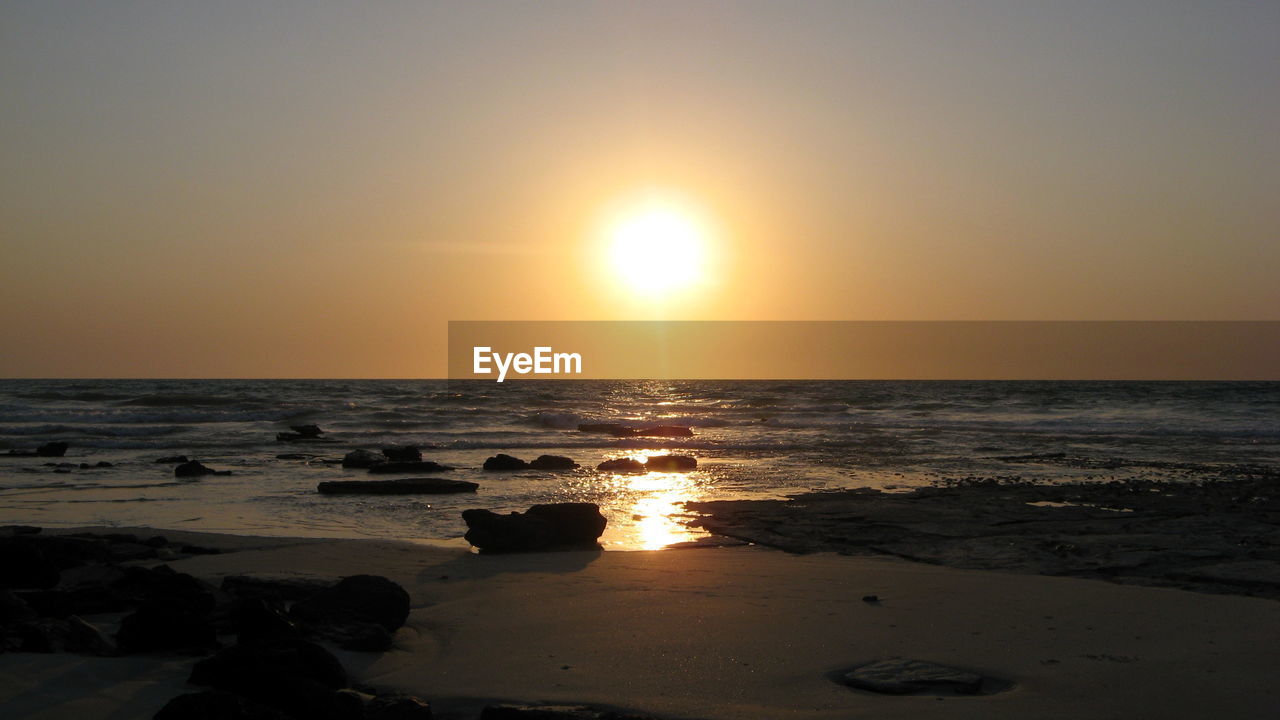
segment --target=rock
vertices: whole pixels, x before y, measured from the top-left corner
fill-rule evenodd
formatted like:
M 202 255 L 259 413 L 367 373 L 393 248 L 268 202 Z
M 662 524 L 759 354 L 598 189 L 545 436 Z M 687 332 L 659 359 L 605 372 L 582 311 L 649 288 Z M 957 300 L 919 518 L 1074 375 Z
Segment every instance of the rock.
M 43 617 L 66 618 L 75 615 L 93 615 L 105 613 L 122 612 L 128 609 L 128 603 L 120 595 L 105 587 L 84 586 L 79 588 L 29 591 L 20 593 L 20 597 L 30 608 Z
M 342 461 L 342 467 L 347 468 L 370 468 L 384 462 L 384 457 L 378 453 L 364 449 L 358 449 L 350 452 L 345 455 Z
M 294 433 L 306 438 L 317 438 L 325 432 L 316 424 L 308 424 L 306 425 L 301 425 L 289 426 Z
M 201 653 L 217 647 L 215 630 L 208 616 L 180 606 L 147 604 L 123 619 L 116 635 L 116 643 L 121 653 L 142 653 L 162 651 L 194 652 Z
M 696 469 L 697 465 L 696 459 L 690 456 L 672 455 L 649 456 L 645 464 L 647 470 L 663 472 L 677 472 L 690 471 Z
M 531 705 L 499 704 L 486 706 L 481 712 L 480 720 L 656 720 L 652 717 L 597 709 L 585 706 L 553 705 Z
M 968 671 L 924 661 L 898 658 L 875 662 L 859 667 L 843 675 L 840 681 L 853 687 L 878 693 L 900 695 L 965 695 L 988 694 L 1008 688 L 1008 684 Z
M 42 547 L 35 542 L 33 537 L 20 536 L 17 537 L 0 538 L 0 588 L 51 588 L 58 584 L 60 577 L 60 567 L 44 552 Z
M 285 613 L 260 598 L 247 598 L 239 601 L 235 613 L 235 623 L 237 642 L 242 645 L 301 637 L 298 629 Z
M 240 575 L 229 575 L 222 579 L 221 587 L 223 591 L 242 599 L 255 598 L 276 602 L 285 601 L 293 602 L 310 597 L 331 586 L 329 582 L 307 578 Z
M 108 640 L 99 628 L 77 616 L 72 616 L 67 619 L 67 626 L 68 632 L 65 646 L 68 651 L 99 656 L 111 656 L 117 653 L 115 645 Z
M 617 458 L 602 462 L 597 467 L 597 471 L 609 472 L 632 473 L 645 472 L 646 468 L 645 464 L 632 458 Z
M 385 577 L 370 575 L 358 575 L 344 578 L 331 588 L 327 588 L 304 600 L 294 604 L 290 611 L 291 616 L 312 624 L 341 623 L 345 621 L 358 620 L 378 623 L 389 632 L 393 632 L 404 624 L 410 610 L 410 597 L 403 588 Z
M 598 506 L 592 503 L 559 503 L 532 506 L 526 513 L 497 514 L 487 510 L 473 509 L 461 513 L 468 527 L 465 537 L 471 544 L 486 552 L 515 552 L 598 548 L 597 541 L 606 526 L 606 519 L 600 514 Z
M 579 424 L 577 428 L 579 432 L 599 433 L 608 434 L 621 437 L 634 435 L 634 431 L 630 427 L 620 424 L 605 423 L 603 424 Z
M 211 612 L 217 604 L 213 587 L 189 574 L 175 572 L 167 564 L 152 568 L 130 566 L 122 568 L 123 576 L 111 584 L 110 589 L 129 600 L 138 603 L 180 608 L 201 614 Z
M 499 454 L 484 460 L 483 469 L 489 471 L 511 471 L 528 469 L 529 465 L 526 461 L 506 454 Z
M 198 477 L 208 475 L 230 475 L 231 471 L 221 471 L 212 469 L 205 466 L 199 462 L 194 460 L 190 460 L 177 466 L 174 471 L 175 477 Z
M 418 462 L 422 460 L 422 454 L 418 448 L 413 446 L 404 446 L 400 447 L 387 447 L 380 450 L 388 461 L 395 462 Z
M 154 462 L 158 464 L 162 463 L 165 464 L 183 464 L 189 462 L 191 459 L 184 455 L 178 455 L 176 456 L 169 456 L 158 458 Z
M 275 455 L 276 459 L 285 460 L 309 460 L 318 456 L 306 453 L 282 453 Z
M 316 643 L 296 638 L 289 638 L 248 645 L 238 645 L 224 649 L 212 656 L 195 663 L 188 680 L 192 684 L 234 691 L 255 675 L 265 673 L 278 673 L 304 677 L 333 690 L 344 687 L 347 682 L 345 670 L 335 656 Z
M 20 596 L 9 590 L 0 590 L 0 626 L 14 624 L 35 619 L 38 613 Z
M 8 525 L 4 526 L 0 526 L 0 538 L 28 535 L 39 535 L 42 531 L 42 527 L 23 525 Z
M 692 437 L 693 433 L 690 428 L 682 426 L 656 426 L 652 427 L 644 428 L 634 430 L 633 434 L 637 436 L 672 437 Z
M 398 474 L 421 473 L 432 473 L 453 470 L 453 468 L 430 461 L 414 461 L 412 462 L 385 462 L 370 467 L 369 472 L 375 474 Z
M 392 633 L 376 622 L 350 621 L 338 624 L 315 627 L 313 631 L 320 637 L 333 643 L 345 650 L 365 652 L 384 652 L 392 648 L 393 642 Z
M 401 478 L 390 480 L 356 481 L 327 481 L 319 483 L 317 490 L 323 494 L 369 494 L 386 495 L 409 494 L 434 494 L 468 492 L 474 492 L 479 487 L 477 483 L 437 478 Z
M 253 701 L 227 691 L 214 690 L 182 695 L 172 699 L 158 712 L 153 716 L 153 720 L 297 720 L 274 708 Z
M 377 695 L 365 705 L 365 720 L 432 720 L 432 713 L 430 705 L 417 697 L 401 694 Z
M 545 455 L 541 455 L 529 464 L 530 468 L 538 470 L 571 470 L 579 467 L 579 464 L 567 457 L 561 456 Z
M 40 618 L 22 623 L 9 631 L 18 639 L 17 651 L 43 654 L 60 652 L 66 649 L 69 632 L 68 621 L 50 618 Z
M 66 442 L 55 441 L 43 444 L 36 449 L 36 455 L 43 457 L 63 457 L 69 446 Z

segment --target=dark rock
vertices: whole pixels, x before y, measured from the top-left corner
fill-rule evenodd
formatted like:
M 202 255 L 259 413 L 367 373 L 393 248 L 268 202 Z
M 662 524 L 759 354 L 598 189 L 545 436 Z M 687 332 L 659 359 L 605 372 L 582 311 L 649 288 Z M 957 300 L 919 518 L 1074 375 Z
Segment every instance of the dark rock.
M 177 466 L 174 471 L 175 477 L 196 477 L 208 475 L 230 475 L 231 471 L 224 470 L 220 471 L 209 468 L 197 461 L 191 460 Z
M 96 537 L 79 537 L 68 535 L 44 535 L 28 539 L 38 544 L 40 550 L 54 565 L 63 570 L 91 563 L 107 562 L 110 558 L 110 550 L 109 541 Z
M 330 587 L 330 583 L 314 579 L 289 577 L 283 578 L 243 575 L 229 575 L 222 579 L 221 587 L 223 591 L 243 599 L 258 598 L 270 601 L 287 601 L 291 602 L 302 600 Z
M 43 457 L 63 457 L 69 446 L 67 442 L 55 441 L 43 444 L 36 449 L 36 455 Z
M 75 615 L 92 615 L 105 613 L 122 612 L 128 609 L 128 603 L 118 594 L 108 588 L 88 586 L 79 588 L 29 591 L 18 594 L 30 608 L 43 617 L 66 618 Z
M 153 716 L 153 720 L 297 720 L 277 709 L 258 703 L 227 691 L 214 690 L 182 695 L 172 699 L 158 712 Z
M 697 466 L 697 462 L 695 458 L 689 456 L 673 455 L 660 455 L 649 457 L 645 464 L 646 469 L 654 471 L 665 472 L 681 472 L 694 470 Z
M 305 425 L 301 425 L 289 426 L 294 433 L 307 438 L 317 438 L 325 432 L 316 424 L 309 424 Z
M 208 616 L 181 606 L 148 604 L 123 619 L 116 635 L 117 645 L 121 653 L 141 653 L 165 651 L 192 652 L 204 652 L 217 647 L 215 630 Z
M 636 429 L 633 433 L 634 435 L 639 436 L 668 437 L 692 437 L 693 433 L 690 428 L 682 426 L 655 426 L 646 428 Z
M 25 622 L 12 629 L 12 634 L 18 639 L 18 652 L 43 653 L 56 653 L 65 650 L 70 632 L 67 620 L 48 618 L 40 618 Z
M 39 535 L 42 531 L 42 527 L 23 525 L 8 525 L 4 526 L 0 526 L 0 538 L 27 535 Z
M 8 625 L 35 619 L 38 613 L 19 595 L 9 590 L 0 590 L 0 626 Z
M 325 625 L 312 628 L 313 632 L 323 639 L 330 641 L 345 650 L 365 652 L 384 652 L 392 648 L 393 642 L 392 633 L 378 623 L 354 620 L 334 625 Z
M 385 577 L 370 575 L 358 575 L 344 578 L 331 588 L 327 588 L 304 600 L 294 604 L 290 610 L 291 615 L 306 622 L 316 624 L 348 622 L 352 620 L 359 620 L 378 623 L 389 632 L 393 632 L 404 624 L 410 610 L 410 597 L 403 588 Z
M 384 462 L 384 457 L 378 453 L 365 449 L 358 449 L 350 452 L 345 455 L 342 461 L 342 467 L 347 468 L 371 468 L 379 464 Z
M 172 464 L 181 464 L 189 462 L 191 459 L 184 455 L 179 455 L 175 456 L 168 456 L 159 458 L 154 461 L 155 463 Z
M 645 472 L 646 468 L 645 464 L 637 460 L 623 457 L 604 461 L 597 466 L 597 471 L 609 472 L 630 473 Z
M 606 526 L 606 519 L 600 514 L 598 506 L 592 503 L 559 503 L 534 506 L 524 513 L 497 514 L 487 510 L 471 509 L 461 513 L 468 527 L 465 537 L 472 545 L 489 552 L 510 552 L 598 548 L 597 541 Z
M 362 481 L 326 481 L 318 484 L 317 489 L 321 494 L 375 494 L 384 495 L 407 494 L 435 494 L 465 492 L 474 492 L 479 487 L 476 483 L 438 478 L 400 478 L 402 479 Z
M 529 468 L 540 470 L 571 470 L 579 467 L 578 463 L 567 457 L 561 456 L 545 455 L 541 455 L 529 464 Z
M 879 604 L 881 601 L 878 595 L 873 594 L 869 595 L 862 596 L 862 602 L 870 604 Z
M 376 474 L 398 474 L 421 473 L 432 473 L 453 470 L 454 468 L 429 461 L 416 461 L 414 462 L 385 462 L 370 467 L 368 472 Z
M 178 607 L 198 613 L 209 613 L 217 605 L 213 587 L 189 574 L 175 572 L 167 564 L 152 568 L 132 566 L 122 568 L 123 576 L 112 584 L 110 589 L 133 602 L 153 604 L 169 607 Z
M 111 656 L 117 653 L 116 647 L 105 636 L 99 628 L 77 616 L 72 616 L 67 619 L 67 635 L 65 645 L 66 651 L 101 656 Z
M 526 461 L 506 454 L 498 454 L 498 455 L 487 458 L 483 465 L 483 469 L 489 471 L 511 471 L 528 469 L 529 465 Z
M 188 681 L 193 684 L 238 692 L 258 686 L 261 678 L 289 676 L 310 680 L 323 688 L 335 691 L 347 684 L 346 672 L 336 657 L 318 644 L 305 640 L 293 638 L 230 647 L 195 663 Z
M 409 446 L 391 447 L 382 448 L 381 452 L 389 462 L 417 462 L 422 460 L 422 454 L 417 447 Z
M 29 535 L 16 537 L 0 538 L 0 588 L 53 588 L 60 580 L 60 568 Z
M 216 548 L 195 545 L 185 544 L 178 547 L 178 552 L 182 554 L 195 555 L 205 555 L 222 554 L 223 550 Z
M 585 706 L 555 705 L 531 705 L 499 704 L 486 706 L 481 712 L 480 720 L 656 720 L 653 717 L 593 708 Z
M 626 436 L 630 436 L 634 434 L 633 428 L 620 424 L 605 423 L 607 424 L 579 424 L 577 429 L 581 432 L 598 433 L 608 434 L 621 437 Z
M 875 662 L 859 667 L 842 675 L 840 681 L 856 688 L 884 694 L 905 695 L 967 695 L 988 694 L 1007 689 L 1009 684 L 968 671 L 924 661 L 898 658 Z
M 237 640 L 241 645 L 301 637 L 299 630 L 284 612 L 260 598 L 247 598 L 239 601 L 235 613 Z
M 275 455 L 276 459 L 285 460 L 310 460 L 317 456 L 313 454 L 303 453 L 283 453 Z
M 432 713 L 430 705 L 417 697 L 401 694 L 377 695 L 365 705 L 365 720 L 432 720 Z

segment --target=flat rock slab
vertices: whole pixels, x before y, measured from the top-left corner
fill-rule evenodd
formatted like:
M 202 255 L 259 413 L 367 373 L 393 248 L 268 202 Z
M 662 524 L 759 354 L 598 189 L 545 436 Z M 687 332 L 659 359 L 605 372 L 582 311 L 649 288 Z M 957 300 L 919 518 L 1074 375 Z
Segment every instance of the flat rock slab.
M 1011 683 L 986 677 L 974 672 L 923 661 L 899 658 L 876 661 L 840 675 L 840 681 L 855 688 L 884 694 L 901 695 L 984 695 L 1002 691 L 1011 687 Z
M 479 487 L 477 483 L 439 478 L 400 478 L 402 479 L 359 481 L 329 481 L 320 483 L 317 488 L 321 494 L 370 494 L 387 495 L 410 494 L 435 494 L 469 492 L 474 492 Z

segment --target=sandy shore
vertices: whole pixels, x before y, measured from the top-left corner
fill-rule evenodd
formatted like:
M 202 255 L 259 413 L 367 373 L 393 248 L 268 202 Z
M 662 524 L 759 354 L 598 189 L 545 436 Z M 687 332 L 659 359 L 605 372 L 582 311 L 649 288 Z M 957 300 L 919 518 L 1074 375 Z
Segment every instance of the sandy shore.
M 336 652 L 357 683 L 407 691 L 432 701 L 439 718 L 473 718 L 481 705 L 494 700 L 590 703 L 677 718 L 1134 718 L 1271 718 L 1280 713 L 1280 689 L 1275 684 L 1274 632 L 1280 625 L 1280 604 L 1271 600 L 1119 585 L 1099 581 L 952 569 L 891 559 L 819 554 L 796 556 L 753 546 L 652 552 L 564 553 L 482 556 L 447 548 L 381 541 L 265 539 L 163 531 L 166 536 L 236 551 L 172 561 L 173 568 L 213 581 L 239 573 L 331 577 L 361 573 L 386 575 L 411 592 L 413 611 L 390 653 Z M 7 718 L 149 719 L 170 697 L 199 689 L 184 684 L 194 658 L 175 656 L 113 658 L 12 653 L 0 656 L 0 715 Z M 1011 691 L 980 697 L 885 696 L 854 690 L 830 681 L 830 672 L 889 657 L 917 658 L 970 669 L 1017 683 Z M 871 593 L 882 599 L 878 605 L 861 600 Z

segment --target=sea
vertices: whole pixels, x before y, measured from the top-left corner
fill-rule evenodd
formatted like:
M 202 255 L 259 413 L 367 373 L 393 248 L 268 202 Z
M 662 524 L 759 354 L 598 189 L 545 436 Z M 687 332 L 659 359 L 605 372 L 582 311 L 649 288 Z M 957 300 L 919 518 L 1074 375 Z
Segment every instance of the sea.
M 862 488 L 899 492 L 936 483 L 989 479 L 1044 482 L 1150 479 L 1211 482 L 1274 468 L 1280 460 L 1280 382 L 770 381 L 624 381 L 264 380 L 0 380 L 0 524 L 163 528 L 272 536 L 388 538 L 465 547 L 462 509 L 518 511 L 540 502 L 597 502 L 609 521 L 602 543 L 607 550 L 657 549 L 700 538 L 685 502 L 724 499 L 774 499 L 807 492 Z M 478 482 L 476 494 L 400 496 L 327 496 L 315 489 L 324 480 L 368 478 L 366 471 L 342 468 L 337 462 L 350 449 L 416 445 L 425 458 L 457 468 L 437 476 Z M 595 470 L 603 460 L 670 453 L 695 456 L 698 469 L 681 473 L 614 474 Z M 483 460 L 500 452 L 531 460 L 541 454 L 570 456 L 582 466 L 570 472 L 485 472 Z M 577 431 L 580 423 L 688 426 L 693 437 L 619 437 Z M 162 457 L 185 455 L 232 474 L 180 480 Z M 323 443 L 281 443 L 275 435 L 301 423 L 323 428 Z M 70 443 L 64 458 L 8 457 L 7 449 L 29 450 L 52 440 Z

